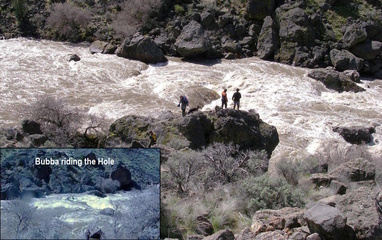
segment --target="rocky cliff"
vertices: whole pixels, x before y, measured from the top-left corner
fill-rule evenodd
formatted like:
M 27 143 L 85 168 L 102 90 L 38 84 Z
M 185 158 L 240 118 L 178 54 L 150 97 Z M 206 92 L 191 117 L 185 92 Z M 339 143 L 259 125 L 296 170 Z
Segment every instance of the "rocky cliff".
M 119 54 L 126 57 L 152 63 L 166 60 L 163 55 L 190 58 L 200 57 L 205 58 L 239 58 L 257 56 L 263 59 L 312 68 L 334 66 L 338 71 L 353 70 L 380 78 L 382 74 L 381 66 L 382 36 L 382 21 L 381 2 L 373 0 L 363 1 L 352 0 L 322 1 L 251 0 L 245 1 L 207 1 L 203 0 L 185 1 L 166 0 L 158 1 L 146 1 L 130 6 L 120 0 L 106 1 L 58 1 L 67 3 L 44 2 L 29 0 L 20 1 L 2 0 L 0 4 L 0 20 L 1 24 L 0 33 L 3 37 L 30 36 L 73 41 L 91 41 L 100 40 L 115 46 L 121 46 Z M 72 13 L 80 13 L 87 17 L 79 20 L 73 16 L 67 17 L 75 28 L 65 31 L 66 27 L 52 20 L 57 7 L 60 3 L 62 8 Z M 127 11 L 126 7 L 136 7 L 136 11 L 148 17 L 135 24 L 137 19 L 125 19 L 120 17 Z M 137 46 L 141 51 L 130 50 L 130 55 L 121 50 L 131 47 L 131 42 L 137 42 L 137 39 L 144 39 Z M 122 32 L 123 26 L 128 23 L 137 27 Z M 151 52 L 156 58 L 145 56 Z M 20 2 L 19 6 L 13 2 Z

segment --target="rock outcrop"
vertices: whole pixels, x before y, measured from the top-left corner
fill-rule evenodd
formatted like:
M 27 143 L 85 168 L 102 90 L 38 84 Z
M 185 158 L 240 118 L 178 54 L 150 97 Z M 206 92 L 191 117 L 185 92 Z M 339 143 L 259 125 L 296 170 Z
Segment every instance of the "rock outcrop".
M 352 144 L 363 144 L 372 142 L 373 137 L 372 136 L 373 133 L 375 133 L 375 128 L 373 127 L 367 127 L 369 128 L 363 127 L 334 127 L 333 130 L 334 132 L 338 132 L 345 140 L 346 141 Z
M 339 72 L 331 68 L 328 68 L 324 69 L 314 69 L 309 71 L 308 76 L 319 81 L 323 83 L 327 88 L 335 90 L 339 92 L 348 91 L 356 92 L 360 92 L 365 91 L 365 89 L 361 87 L 360 87 L 354 82 L 359 82 L 359 74 L 356 72 Z
M 167 60 L 162 51 L 151 38 L 143 36 L 139 35 L 134 35 L 134 37 L 130 39 L 131 38 L 126 38 L 119 48 L 116 51 L 117 56 L 135 60 L 141 61 L 145 63 L 153 63 L 153 64 L 161 62 L 166 62 Z
M 181 33 L 177 39 L 174 45 L 178 53 L 183 57 L 190 58 L 198 56 L 208 51 L 212 46 L 209 37 L 205 33 L 204 29 L 197 21 L 192 21 L 184 27 Z
M 253 112 L 240 111 L 236 111 L 232 109 L 225 109 L 217 112 L 203 112 L 199 111 L 181 118 L 166 118 L 163 120 L 156 122 L 152 118 L 135 116 L 127 116 L 117 120 L 110 126 L 110 131 L 114 136 L 107 141 L 118 141 L 117 137 L 121 140 L 120 144 L 127 144 L 129 147 L 133 140 L 139 141 L 145 143 L 149 142 L 146 132 L 152 128 L 157 135 L 157 144 L 168 145 L 176 136 L 176 141 L 184 142 L 188 142 L 188 147 L 195 149 L 201 148 L 213 143 L 232 143 L 238 146 L 243 150 L 264 150 L 270 155 L 277 145 L 279 141 L 278 134 L 276 128 L 264 122 L 260 119 L 259 115 Z

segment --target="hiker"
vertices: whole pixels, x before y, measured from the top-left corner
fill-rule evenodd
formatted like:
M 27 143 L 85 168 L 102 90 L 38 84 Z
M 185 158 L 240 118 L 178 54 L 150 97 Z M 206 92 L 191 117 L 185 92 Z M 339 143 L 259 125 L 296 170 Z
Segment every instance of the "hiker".
M 222 91 L 222 99 L 221 97 L 222 104 L 221 109 L 222 107 L 222 110 L 224 105 L 226 109 L 227 107 L 228 100 L 227 95 L 227 89 L 224 89 L 223 93 Z
M 156 136 L 153 132 L 153 131 L 150 130 L 148 133 L 150 140 L 150 142 L 148 147 L 149 149 L 152 145 L 156 144 Z
M 182 116 L 184 117 L 186 114 L 186 107 L 187 107 L 189 103 L 186 97 L 184 96 L 180 96 L 180 100 L 178 105 L 176 106 L 181 107 L 182 111 Z
M 234 111 L 236 107 L 237 105 L 237 110 L 239 110 L 240 104 L 241 95 L 239 91 L 239 88 L 237 88 L 235 93 L 233 95 L 232 99 L 234 102 Z

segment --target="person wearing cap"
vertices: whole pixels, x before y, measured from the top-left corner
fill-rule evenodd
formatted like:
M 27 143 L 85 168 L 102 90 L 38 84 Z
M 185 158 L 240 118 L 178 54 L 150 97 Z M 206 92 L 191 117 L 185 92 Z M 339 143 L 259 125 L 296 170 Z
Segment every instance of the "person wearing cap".
M 237 105 L 237 110 L 239 110 L 240 104 L 241 95 L 239 91 L 239 88 L 237 88 L 235 93 L 233 95 L 232 99 L 234 102 L 234 111 L 236 107 Z

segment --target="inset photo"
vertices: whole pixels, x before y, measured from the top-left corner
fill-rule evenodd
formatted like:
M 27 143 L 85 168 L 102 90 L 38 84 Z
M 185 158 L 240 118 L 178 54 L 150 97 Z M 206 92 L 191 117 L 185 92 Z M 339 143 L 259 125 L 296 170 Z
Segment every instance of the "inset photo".
M 155 148 L 145 149 L 129 149 L 125 148 L 107 149 L 1 149 L 1 239 L 159 239 L 160 225 L 160 150 Z

